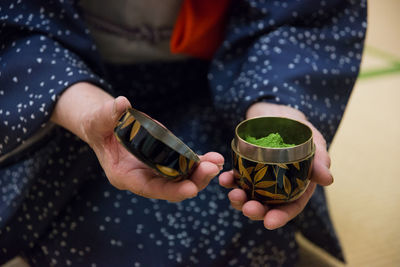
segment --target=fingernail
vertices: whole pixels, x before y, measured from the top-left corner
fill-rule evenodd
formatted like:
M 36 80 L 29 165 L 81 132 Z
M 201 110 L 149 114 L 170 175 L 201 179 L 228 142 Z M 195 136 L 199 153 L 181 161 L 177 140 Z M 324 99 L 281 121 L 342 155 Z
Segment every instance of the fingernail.
M 219 171 L 213 174 L 208 176 L 208 179 L 211 179 L 215 177 L 219 174 Z
M 242 204 L 242 202 L 238 201 L 234 201 L 230 200 L 230 201 L 232 205 L 237 205 L 235 206 Z
M 333 176 L 329 168 L 327 168 L 329 175 L 331 179 L 330 185 L 331 184 L 335 181 L 334 180 Z
M 223 164 L 224 166 L 223 162 L 222 164 L 217 164 L 217 165 L 220 171 L 221 170 L 223 169 Z
M 116 108 L 117 109 L 116 97 L 113 102 L 112 113 L 112 117 L 114 118 L 117 116 L 116 112 L 117 112 Z

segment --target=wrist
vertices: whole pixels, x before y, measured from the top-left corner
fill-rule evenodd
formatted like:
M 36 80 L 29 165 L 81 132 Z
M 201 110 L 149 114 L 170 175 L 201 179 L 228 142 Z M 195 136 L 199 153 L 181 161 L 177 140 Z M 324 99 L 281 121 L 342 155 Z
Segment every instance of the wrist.
M 114 98 L 97 86 L 85 82 L 81 82 L 73 85 L 65 90 L 58 99 L 54 109 L 50 120 L 58 125 L 62 126 L 76 135 L 84 141 L 90 144 L 90 141 L 85 128 L 88 123 L 88 118 L 90 118 L 94 111 L 100 107 L 106 102 Z

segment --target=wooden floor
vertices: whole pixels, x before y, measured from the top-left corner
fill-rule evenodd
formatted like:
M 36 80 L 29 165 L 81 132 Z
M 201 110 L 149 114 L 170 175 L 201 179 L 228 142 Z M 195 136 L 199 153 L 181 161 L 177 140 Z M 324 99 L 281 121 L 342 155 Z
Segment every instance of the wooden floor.
M 364 54 L 362 66 L 362 72 L 354 90 L 344 118 L 330 151 L 332 159 L 332 171 L 336 182 L 327 189 L 329 202 L 334 222 L 343 245 L 348 264 L 346 266 L 390 267 L 400 266 L 400 80 L 400 17 L 398 13 L 400 9 L 400 0 L 369 0 L 369 19 L 367 39 L 367 48 Z M 302 266 L 343 266 L 306 244 L 302 248 Z
M 357 83 L 353 93 L 344 118 L 330 151 L 332 159 L 332 169 L 335 179 L 335 183 L 327 189 L 329 203 L 335 225 L 343 245 L 349 267 L 367 266 L 372 267 L 383 267 L 400 266 L 400 130 L 400 14 L 400 0 L 369 0 L 369 19 L 367 45 L 362 64 L 362 73 Z M 319 250 L 300 237 L 298 237 L 301 248 L 301 266 L 326 267 L 342 265 Z M 6 267 L 21 267 L 26 265 L 17 258 Z

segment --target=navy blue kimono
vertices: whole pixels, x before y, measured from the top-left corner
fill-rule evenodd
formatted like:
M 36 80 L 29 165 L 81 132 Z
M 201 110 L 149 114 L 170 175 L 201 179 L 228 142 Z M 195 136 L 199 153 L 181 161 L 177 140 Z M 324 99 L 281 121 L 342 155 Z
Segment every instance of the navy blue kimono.
M 135 107 L 160 121 L 198 153 L 213 151 L 223 153 L 229 163 L 229 146 L 235 124 L 242 120 L 249 105 L 258 101 L 267 101 L 291 106 L 303 111 L 330 143 L 334 136 L 358 73 L 366 30 L 366 0 L 232 1 L 225 38 L 211 62 L 194 59 L 180 61 L 124 65 L 108 64 L 101 59 L 76 2 L 69 0 L 1 0 L 0 5 L 0 264 L 20 254 L 33 266 L 268 266 L 293 266 L 298 258 L 294 233 L 299 231 L 312 242 L 343 261 L 343 255 L 330 218 L 323 189 L 319 186 L 303 213 L 282 228 L 272 231 L 266 230 L 261 222 L 253 222 L 230 207 L 227 192 L 214 181 L 195 198 L 178 203 L 143 198 L 126 191 L 119 191 L 110 185 L 90 148 L 71 133 L 50 123 L 49 118 L 59 95 L 72 84 L 83 81 L 95 84 L 115 95 L 126 95 Z

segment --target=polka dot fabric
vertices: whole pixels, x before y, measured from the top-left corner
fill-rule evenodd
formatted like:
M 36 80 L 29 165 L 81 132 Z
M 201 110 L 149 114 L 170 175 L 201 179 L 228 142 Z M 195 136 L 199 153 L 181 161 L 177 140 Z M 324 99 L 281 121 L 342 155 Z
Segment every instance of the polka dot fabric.
M 54 1 L 42 5 L 29 1 L 3 1 L 0 5 L 0 118 L 0 156 L 16 148 L 46 124 L 56 101 L 65 88 L 79 81 L 86 81 L 101 85 L 105 82 L 98 77 L 100 64 L 88 31 L 85 28 L 83 22 L 72 3 L 64 4 Z M 88 63 L 92 66 L 93 71 L 88 67 Z
M 324 134 L 329 143 L 336 130 L 358 73 L 366 27 L 366 1 L 306 1 L 242 1 L 233 7 L 231 22 L 228 29 L 228 34 L 213 62 L 209 76 L 211 86 L 215 91 L 215 104 L 234 125 L 243 115 L 250 104 L 259 101 L 269 101 L 292 106 L 303 111 L 309 118 Z
M 47 123 L 56 99 L 69 85 L 81 81 L 89 81 L 117 95 L 126 95 L 134 106 L 158 119 L 198 153 L 204 153 L 211 150 L 223 153 L 227 160 L 226 169 L 230 168 L 229 143 L 233 135 L 233 127 L 243 116 L 247 107 L 255 101 L 269 101 L 293 106 L 303 111 L 330 142 L 336 130 L 358 71 L 365 31 L 366 3 L 358 1 L 232 1 L 231 17 L 224 42 L 211 63 L 197 60 L 119 66 L 104 64 L 100 59 L 75 3 L 71 1 L 4 1 L 0 5 L 0 157 L 6 155 L 22 144 Z M 339 259 L 344 259 L 330 219 L 323 190 L 318 188 L 303 213 L 283 228 L 273 231 L 266 230 L 260 222 L 252 222 L 230 207 L 227 192 L 214 181 L 195 198 L 178 203 L 147 199 L 113 188 L 108 182 L 89 147 L 64 129 L 56 127 L 36 146 L 13 160 L 0 163 L 0 264 L 17 255 L 22 255 L 33 266 L 294 266 L 298 257 L 294 234 L 299 230 L 312 241 Z

